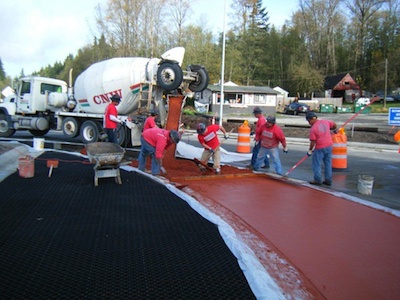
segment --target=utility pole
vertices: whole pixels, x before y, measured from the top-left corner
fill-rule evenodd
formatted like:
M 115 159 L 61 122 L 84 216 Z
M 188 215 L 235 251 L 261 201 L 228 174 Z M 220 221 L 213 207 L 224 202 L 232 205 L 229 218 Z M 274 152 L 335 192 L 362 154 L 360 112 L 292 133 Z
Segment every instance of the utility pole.
M 387 90 L 387 79 L 388 73 L 387 75 L 388 71 L 388 60 L 386 57 L 385 62 L 385 75 L 384 92 L 384 108 L 386 108 L 386 104 Z
M 219 124 L 221 127 L 223 122 L 222 119 L 223 115 L 224 95 L 224 83 L 225 63 L 225 45 L 226 35 L 225 31 L 226 23 L 225 17 L 226 19 L 226 0 L 224 2 L 224 4 L 223 29 L 223 42 L 222 57 L 221 76 L 221 84 L 220 111 L 220 115 Z

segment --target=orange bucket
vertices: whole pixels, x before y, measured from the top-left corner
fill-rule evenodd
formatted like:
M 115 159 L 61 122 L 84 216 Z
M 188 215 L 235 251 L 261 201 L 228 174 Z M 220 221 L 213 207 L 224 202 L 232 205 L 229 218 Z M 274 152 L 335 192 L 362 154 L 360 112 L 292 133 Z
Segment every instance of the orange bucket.
M 18 159 L 19 164 L 18 168 L 19 172 L 19 176 L 25 178 L 30 178 L 34 177 L 34 159 L 32 156 L 28 155 L 27 156 L 19 157 L 19 161 Z
M 334 134 L 332 136 L 333 145 L 332 148 L 332 168 L 335 169 L 346 169 L 347 167 L 347 137 L 345 134 L 338 132 L 340 133 Z
M 248 125 L 248 121 L 245 121 L 244 124 L 241 125 L 238 130 L 238 137 L 237 148 L 237 152 L 242 153 L 250 153 L 250 128 Z

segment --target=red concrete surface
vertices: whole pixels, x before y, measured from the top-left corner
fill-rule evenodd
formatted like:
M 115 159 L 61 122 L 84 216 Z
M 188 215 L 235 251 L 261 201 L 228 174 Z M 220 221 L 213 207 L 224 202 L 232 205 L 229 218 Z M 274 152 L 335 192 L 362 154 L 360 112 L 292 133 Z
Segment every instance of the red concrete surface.
M 315 189 L 266 176 L 242 176 L 237 177 L 226 176 L 174 177 L 173 181 L 185 186 L 184 191 L 191 194 L 201 202 L 205 199 L 214 203 L 213 207 L 230 211 L 253 231 L 261 241 L 265 241 L 299 271 L 305 282 L 306 289 L 312 294 L 311 298 L 342 299 L 400 299 L 400 218 L 378 210 Z

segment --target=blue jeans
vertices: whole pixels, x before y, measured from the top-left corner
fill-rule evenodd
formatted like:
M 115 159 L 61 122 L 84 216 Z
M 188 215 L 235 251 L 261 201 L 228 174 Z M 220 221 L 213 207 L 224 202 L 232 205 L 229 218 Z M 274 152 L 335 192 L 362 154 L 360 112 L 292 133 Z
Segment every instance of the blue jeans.
M 151 146 L 148 142 L 145 141 L 143 137 L 141 137 L 141 147 L 138 159 L 139 164 L 138 166 L 139 170 L 144 171 L 145 171 L 146 161 L 147 156 L 151 156 L 151 173 L 154 175 L 159 175 L 160 171 L 160 166 L 159 162 L 155 157 L 155 147 Z
M 108 138 L 108 142 L 113 143 L 117 143 L 117 136 L 116 129 L 114 129 L 106 128 L 105 130 L 107 134 Z
M 251 166 L 255 167 L 256 162 L 260 147 L 261 147 L 261 143 L 259 142 L 257 142 L 253 149 L 252 154 L 251 162 Z M 270 166 L 269 159 L 267 155 L 265 157 L 264 164 L 266 168 L 269 168 Z
M 322 162 L 324 163 L 325 171 L 325 181 L 330 182 L 332 182 L 332 147 L 330 146 L 331 147 L 327 147 L 320 149 L 316 149 L 313 151 L 312 158 L 312 167 L 314 174 L 314 179 L 315 181 L 320 183 L 323 181 L 322 178 L 322 171 L 321 173 L 322 166 Z
M 260 146 L 259 152 L 258 153 L 256 162 L 254 166 L 254 169 L 258 171 L 260 168 L 267 154 L 269 154 L 270 158 L 271 158 L 275 168 L 275 170 L 278 175 L 283 175 L 282 168 L 279 153 L 279 147 L 269 148 L 270 149 Z

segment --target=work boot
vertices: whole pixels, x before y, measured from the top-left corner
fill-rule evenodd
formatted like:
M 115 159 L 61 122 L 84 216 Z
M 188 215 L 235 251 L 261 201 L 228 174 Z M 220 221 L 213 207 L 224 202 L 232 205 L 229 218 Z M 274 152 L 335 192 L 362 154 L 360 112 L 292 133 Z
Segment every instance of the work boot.
M 322 185 L 322 183 L 314 180 L 313 180 L 309 182 L 310 184 L 320 186 Z

